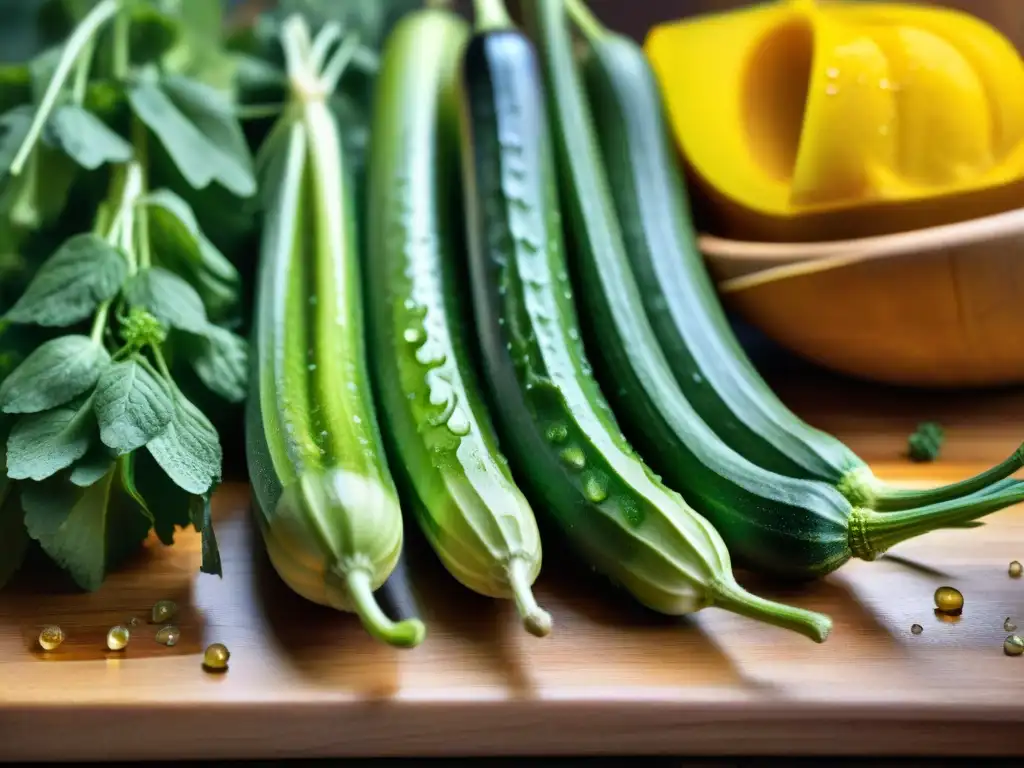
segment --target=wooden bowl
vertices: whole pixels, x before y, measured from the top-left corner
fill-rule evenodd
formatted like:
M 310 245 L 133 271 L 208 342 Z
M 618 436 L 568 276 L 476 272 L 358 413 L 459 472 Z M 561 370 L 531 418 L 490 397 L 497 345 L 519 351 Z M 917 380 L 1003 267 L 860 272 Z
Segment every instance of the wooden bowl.
M 869 238 L 797 244 L 739 242 L 704 236 L 698 242 L 725 304 L 778 343 L 804 357 L 839 372 L 886 383 L 932 387 L 990 386 L 1024 383 L 1024 345 L 1015 336 L 1024 326 L 1024 208 L 955 224 Z

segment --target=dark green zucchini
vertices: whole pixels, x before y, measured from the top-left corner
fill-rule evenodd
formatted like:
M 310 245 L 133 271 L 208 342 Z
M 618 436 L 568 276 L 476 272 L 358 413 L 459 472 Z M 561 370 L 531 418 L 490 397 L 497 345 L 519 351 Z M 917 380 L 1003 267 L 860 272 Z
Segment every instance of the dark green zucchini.
M 591 322 L 595 365 L 600 365 L 599 378 L 614 397 L 614 408 L 634 443 L 703 516 L 716 526 L 736 559 L 762 572 L 791 577 L 813 577 L 833 571 L 852 557 L 870 560 L 900 541 L 939 528 L 963 523 L 1017 501 L 1021 493 L 1016 490 L 884 514 L 852 504 L 832 486 L 821 482 L 792 478 L 763 469 L 733 450 L 702 420 L 677 383 L 644 310 L 640 288 L 632 273 L 593 127 L 593 120 L 573 58 L 570 34 L 562 0 L 526 0 L 524 10 L 542 53 L 563 195 L 568 210 L 567 228 L 574 246 L 572 263 Z
M 780 401 L 751 363 L 732 331 L 697 247 L 682 172 L 676 160 L 657 83 L 642 49 L 632 40 L 603 28 L 579 0 L 567 0 L 567 7 L 586 35 L 590 47 L 584 71 L 596 130 L 626 248 L 650 324 L 677 381 L 696 412 L 731 448 L 765 469 L 792 477 L 819 480 L 835 486 L 854 504 L 882 511 L 908 508 L 958 498 L 980 490 L 1024 467 L 1024 449 L 976 477 L 945 486 L 920 490 L 895 488 L 878 480 L 864 461 L 838 439 L 805 423 Z
M 733 579 L 728 550 L 713 527 L 672 491 L 662 485 L 627 444 L 590 371 L 582 346 L 566 269 L 549 128 L 535 51 L 527 38 L 511 26 L 500 0 L 477 0 L 479 31 L 468 44 L 461 74 L 464 188 L 473 300 L 483 369 L 493 415 L 513 472 L 528 491 L 539 514 L 548 514 L 590 564 L 622 585 L 643 604 L 662 613 L 679 615 L 714 605 L 801 632 L 821 642 L 831 626 L 826 617 L 760 599 L 742 589 Z

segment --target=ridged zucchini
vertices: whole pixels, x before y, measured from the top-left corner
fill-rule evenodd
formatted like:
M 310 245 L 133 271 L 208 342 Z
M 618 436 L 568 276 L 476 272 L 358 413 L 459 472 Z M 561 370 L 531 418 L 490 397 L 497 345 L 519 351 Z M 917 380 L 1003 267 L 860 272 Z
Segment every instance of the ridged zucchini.
M 399 646 L 416 646 L 424 637 L 424 625 L 415 619 L 394 623 L 382 612 L 373 595 L 394 569 L 403 546 L 403 523 L 398 498 L 381 443 L 367 369 L 353 191 L 337 123 L 325 100 L 334 88 L 310 60 L 309 32 L 302 18 L 294 15 L 284 24 L 282 36 L 292 88 L 291 101 L 261 153 L 265 206 L 254 323 L 254 368 L 246 422 L 247 456 L 259 527 L 272 565 L 292 590 L 311 601 L 358 614 L 367 630 L 378 639 Z
M 589 44 L 584 73 L 596 130 L 628 256 L 650 324 L 681 389 L 700 417 L 733 449 L 764 469 L 791 477 L 818 480 L 834 485 L 854 504 L 882 511 L 908 508 L 965 496 L 1008 476 L 1024 466 L 1024 447 L 986 472 L 957 483 L 929 489 L 901 489 L 881 482 L 852 450 L 836 438 L 803 422 L 780 401 L 751 363 L 729 324 L 696 245 L 682 172 L 675 155 L 658 86 L 642 49 L 632 40 L 603 28 L 580 0 L 567 0 L 567 7 L 586 34 Z
M 594 379 L 580 342 L 579 328 L 567 274 L 549 127 L 535 51 L 528 39 L 510 24 L 500 0 L 477 0 L 479 32 L 469 41 L 461 73 L 463 164 L 473 302 L 485 380 L 495 422 L 515 475 L 526 487 L 540 514 L 548 514 L 572 545 L 596 568 L 624 587 L 643 604 L 659 612 L 679 615 L 714 605 L 800 632 L 821 642 L 831 627 L 827 617 L 763 600 L 743 590 L 733 579 L 728 550 L 712 526 L 673 492 L 660 483 L 626 442 Z
M 902 540 L 939 528 L 963 523 L 1017 501 L 1020 492 L 978 496 L 900 512 L 880 513 L 852 504 L 832 486 L 816 481 L 790 478 L 758 467 L 728 446 L 702 420 L 679 387 L 645 313 L 640 289 L 632 274 L 593 128 L 592 118 L 574 61 L 563 0 L 526 0 L 523 9 L 543 55 L 549 106 L 554 124 L 562 195 L 568 207 L 567 226 L 574 249 L 573 265 L 591 321 L 599 377 L 614 396 L 613 407 L 637 446 L 700 513 L 712 521 L 736 559 L 755 569 L 776 575 L 805 578 L 826 574 L 854 557 L 870 560 Z
M 528 632 L 541 637 L 551 631 L 551 617 L 537 605 L 530 588 L 541 568 L 541 540 L 532 508 L 514 482 L 498 445 L 471 359 L 468 300 L 463 306 L 462 222 L 457 216 L 459 183 L 456 73 L 468 34 L 468 25 L 454 13 L 424 9 L 404 16 L 387 39 L 379 75 L 371 140 L 368 267 L 374 373 L 383 428 L 397 471 L 410 489 L 418 521 L 435 552 L 452 575 L 465 586 L 488 597 L 514 598 Z

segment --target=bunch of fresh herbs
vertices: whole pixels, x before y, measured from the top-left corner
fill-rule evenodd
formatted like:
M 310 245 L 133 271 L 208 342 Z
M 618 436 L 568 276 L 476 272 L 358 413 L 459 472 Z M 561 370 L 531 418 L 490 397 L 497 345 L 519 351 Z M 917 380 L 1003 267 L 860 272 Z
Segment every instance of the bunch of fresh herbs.
M 230 99 L 217 87 L 217 39 L 209 37 L 213 0 L 50 0 L 41 12 L 44 29 L 67 36 L 26 63 L 0 66 L 0 468 L 0 586 L 16 572 L 33 540 L 84 589 L 93 590 L 154 531 L 169 546 L 178 527 L 191 526 L 202 533 L 202 571 L 220 574 L 219 556 L 210 517 L 210 497 L 222 478 L 222 451 L 219 433 L 207 415 L 218 399 L 238 403 L 246 396 L 247 342 L 237 334 L 242 313 L 240 276 L 207 223 L 219 221 L 212 201 L 244 211 L 256 190 L 251 155 Z

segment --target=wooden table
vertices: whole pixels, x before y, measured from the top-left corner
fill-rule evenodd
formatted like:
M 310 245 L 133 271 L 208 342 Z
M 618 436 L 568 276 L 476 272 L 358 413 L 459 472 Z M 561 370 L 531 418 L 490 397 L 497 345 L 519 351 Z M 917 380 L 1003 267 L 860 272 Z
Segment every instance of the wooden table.
M 619 754 L 867 754 L 994 755 L 1024 752 L 1024 709 L 1019 702 L 1024 659 L 1003 656 L 1004 618 L 1015 615 L 1024 628 L 1024 581 L 1007 578 L 1007 563 L 1024 557 L 1024 508 L 1003 511 L 978 530 L 933 533 L 874 563 L 854 563 L 804 590 L 757 587 L 778 598 L 832 614 L 836 628 L 824 645 L 711 608 L 692 619 L 670 620 L 644 613 L 583 576 L 559 551 L 548 551 L 538 596 L 556 617 L 555 633 L 541 641 L 518 628 L 511 608 L 469 595 L 451 581 L 414 537 L 408 549 L 429 638 L 415 651 L 395 651 L 370 641 L 353 618 L 309 605 L 283 588 L 253 537 L 244 485 L 227 485 L 216 499 L 218 533 L 225 562 L 225 579 L 199 575 L 196 537 L 182 534 L 173 550 L 154 546 L 94 595 L 67 595 L 43 580 L 17 584 L 0 596 L 0 759 L 245 758 L 378 755 Z M 815 424 L 837 432 L 889 479 L 920 483 L 948 481 L 1006 456 L 1024 433 L 1024 392 L 964 396 L 892 392 L 791 368 L 772 374 L 782 395 Z M 139 626 L 125 654 L 106 653 L 102 641 L 109 625 L 146 614 L 154 600 L 172 598 L 181 606 L 182 642 L 170 649 L 153 642 L 154 626 Z M 949 436 L 942 462 L 914 466 L 901 457 L 908 431 L 922 418 L 939 418 Z M 960 622 L 942 623 L 932 615 L 932 592 L 943 583 L 959 587 L 967 598 Z M 205 643 L 224 641 L 232 651 L 230 670 L 221 676 L 202 672 L 198 658 Z M 39 626 L 53 621 L 68 631 L 68 641 L 51 659 L 31 649 Z M 920 637 L 909 632 L 915 621 L 925 626 Z

